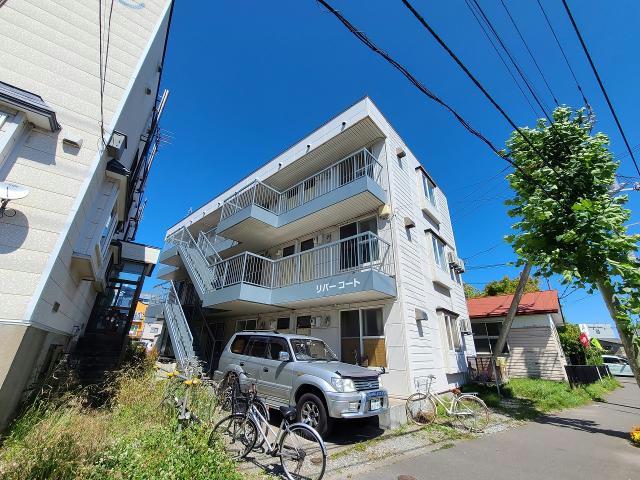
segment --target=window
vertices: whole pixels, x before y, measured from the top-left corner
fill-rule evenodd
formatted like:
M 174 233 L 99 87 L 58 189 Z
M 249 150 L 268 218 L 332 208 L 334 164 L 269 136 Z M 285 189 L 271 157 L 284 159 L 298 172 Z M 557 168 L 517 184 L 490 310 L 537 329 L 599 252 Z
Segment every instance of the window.
M 377 217 L 373 217 L 352 223 L 340 227 L 340 240 L 346 240 L 340 243 L 340 268 L 343 270 L 353 269 L 363 264 L 377 260 L 379 256 L 377 241 L 371 241 L 368 236 L 355 237 L 356 235 L 369 232 L 377 235 Z
M 261 337 L 255 337 L 250 340 L 249 345 L 247 349 L 247 355 L 254 357 L 261 358 L 265 358 L 267 350 L 268 343 L 268 339 Z
M 305 240 L 300 243 L 300 250 L 301 252 L 309 250 L 313 248 L 314 248 L 314 238 L 310 238 L 310 239 Z
M 476 352 L 480 354 L 492 354 L 495 348 L 502 326 L 502 322 L 498 321 L 496 322 L 472 322 L 471 325 Z M 509 353 L 508 345 L 506 345 L 502 353 Z
M 256 330 L 257 324 L 257 323 L 256 319 L 251 319 L 247 320 L 238 320 L 236 323 L 236 332 L 238 332 L 248 330 Z
M 343 362 L 367 366 L 386 367 L 386 348 L 384 334 L 383 308 L 349 310 L 340 312 L 341 342 L 341 356 Z
M 285 352 L 289 352 L 288 348 L 287 343 L 284 339 L 280 338 L 271 338 L 269 342 L 269 353 L 267 357 L 273 360 L 279 360 L 279 356 L 280 352 L 284 351 Z
M 157 334 L 159 332 L 159 328 L 157 327 L 151 327 L 150 329 L 150 333 L 153 334 Z
M 443 311 L 442 315 L 443 315 L 446 331 L 448 347 L 450 351 L 454 351 L 458 352 L 462 350 L 461 338 L 458 320 L 457 316 Z
M 285 257 L 292 256 L 295 252 L 295 245 L 289 245 L 291 246 L 284 247 L 282 251 L 282 255 L 283 259 Z
M 436 265 L 444 271 L 448 273 L 448 267 L 446 259 L 445 250 L 445 245 L 439 238 L 432 234 L 431 236 L 434 254 L 434 258 Z
M 422 180 L 423 190 L 425 196 L 431 205 L 435 207 L 437 206 L 436 201 L 436 186 L 423 172 L 422 176 Z
M 281 318 L 277 318 L 277 325 L 276 327 L 278 331 L 284 330 L 288 330 L 290 327 L 290 318 L 288 317 L 279 317 Z
M 111 212 L 103 228 L 101 235 L 100 244 L 100 248 L 103 255 L 105 254 L 106 248 L 110 241 L 117 224 L 117 204 L 114 204 Z
M 241 354 L 243 353 L 249 337 L 245 335 L 238 335 L 234 340 L 230 348 L 231 352 L 237 354 Z
M 311 316 L 300 316 L 296 318 L 296 333 L 302 335 L 311 335 Z

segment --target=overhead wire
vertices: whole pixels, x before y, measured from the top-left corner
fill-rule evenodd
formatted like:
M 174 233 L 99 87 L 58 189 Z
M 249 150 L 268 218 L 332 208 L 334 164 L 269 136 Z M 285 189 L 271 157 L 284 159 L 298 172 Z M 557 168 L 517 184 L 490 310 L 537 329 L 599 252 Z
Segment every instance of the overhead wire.
M 466 6 L 473 16 L 499 58 L 511 77 L 535 116 L 541 112 L 537 112 L 532 103 L 529 97 L 525 92 L 516 77 L 511 68 L 506 61 L 487 30 L 479 15 L 473 7 L 469 0 L 465 0 Z M 542 112 L 543 116 L 544 112 Z
M 637 162 L 634 154 L 614 108 L 596 67 L 591 56 L 584 40 L 577 25 L 566 0 L 561 0 L 581 45 L 599 85 L 607 104 L 616 124 L 625 144 L 629 154 L 638 173 L 640 174 L 640 167 Z
M 490 148 L 494 153 L 520 171 L 525 179 L 530 182 L 536 183 L 534 179 L 518 165 L 504 152 L 499 149 L 485 136 L 480 132 L 474 128 L 452 107 L 432 92 L 402 65 L 381 49 L 367 37 L 367 35 L 359 30 L 344 17 L 339 11 L 334 8 L 325 0 L 315 0 L 321 4 L 331 13 L 357 38 L 370 49 L 382 57 L 395 68 L 403 74 L 415 87 L 429 98 L 444 108 L 454 116 L 458 122 L 462 124 L 465 129 L 478 138 Z M 546 188 L 538 183 L 537 186 L 542 189 L 549 198 L 553 198 L 546 189 Z
M 103 14 L 103 8 L 102 4 L 103 0 L 98 0 L 99 6 L 99 73 L 100 87 L 99 91 L 100 97 L 100 121 L 101 141 L 104 147 L 106 147 L 104 121 L 104 95 L 106 87 L 106 76 L 108 64 L 110 40 L 111 22 L 114 4 L 114 0 L 111 0 L 108 17 L 108 21 Z M 106 42 L 104 36 L 104 32 L 106 29 Z
M 506 45 L 503 41 L 493 24 L 480 5 L 477 0 L 471 0 L 486 23 L 496 39 L 512 63 L 528 89 L 534 100 L 543 112 L 545 117 L 551 122 L 553 121 L 547 112 L 548 109 L 543 100 L 541 99 L 530 81 L 524 73 L 518 63 L 510 52 Z
M 506 4 L 504 0 L 500 0 L 502 5 L 517 33 L 525 47 L 545 84 L 556 106 L 560 105 L 559 104 L 558 100 L 541 68 L 522 33 Z
M 546 162 L 546 158 L 525 134 L 521 128 L 517 126 L 511 118 L 467 67 L 426 21 L 422 15 L 418 12 L 408 0 L 401 0 L 404 5 L 409 9 L 414 16 L 441 46 L 458 65 L 495 108 L 509 124 L 522 138 L 532 150 L 542 161 L 543 165 L 547 166 L 553 170 L 556 175 L 560 178 L 560 174 L 551 164 Z M 553 121 L 550 120 L 552 129 L 554 126 Z M 558 201 L 550 196 L 548 197 Z
M 541 0 L 537 0 L 538 5 L 555 40 L 568 68 L 572 76 L 578 90 L 586 107 L 590 110 L 591 109 L 590 104 L 578 79 L 573 69 L 566 53 L 544 8 L 541 2 Z

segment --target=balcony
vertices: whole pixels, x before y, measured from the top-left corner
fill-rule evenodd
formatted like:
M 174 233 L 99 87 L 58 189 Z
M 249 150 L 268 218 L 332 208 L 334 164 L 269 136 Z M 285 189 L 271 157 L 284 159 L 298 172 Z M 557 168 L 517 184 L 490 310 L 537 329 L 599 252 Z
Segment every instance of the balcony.
M 318 225 L 332 224 L 367 213 L 386 203 L 386 194 L 382 187 L 382 166 L 367 149 L 362 149 L 298 183 L 285 191 L 281 192 L 259 181 L 254 182 L 228 199 L 223 204 L 217 231 L 226 237 L 242 243 L 246 250 L 259 250 L 286 240 L 292 236 L 300 236 L 318 230 Z
M 338 303 L 349 303 L 394 297 L 396 292 L 393 268 L 392 250 L 389 244 L 373 233 L 368 232 L 308 250 L 285 258 L 274 260 L 247 252 L 229 258 L 211 266 L 214 280 L 213 289 L 204 295 L 203 305 L 240 313 L 262 312 L 280 308 L 297 308 Z

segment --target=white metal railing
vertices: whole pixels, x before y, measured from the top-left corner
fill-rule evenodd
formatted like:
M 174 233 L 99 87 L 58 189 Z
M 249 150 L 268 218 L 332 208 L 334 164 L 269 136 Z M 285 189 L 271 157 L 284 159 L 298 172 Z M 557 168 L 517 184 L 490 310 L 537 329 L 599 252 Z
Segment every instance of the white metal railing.
M 255 205 L 277 215 L 285 213 L 327 193 L 352 182 L 359 178 L 367 176 L 381 185 L 382 166 L 368 150 L 364 148 L 333 164 L 321 171 L 305 179 L 283 192 L 278 191 L 271 187 L 257 180 L 227 199 L 222 205 L 221 220 L 225 219 L 248 206 Z
M 183 260 L 187 265 L 195 278 L 192 279 L 203 293 L 212 289 L 216 280 L 213 276 L 214 271 L 210 268 L 211 264 L 207 259 L 206 252 L 203 248 L 209 248 L 211 245 L 198 244 L 186 227 L 182 227 L 177 231 L 167 237 L 165 242 L 170 245 L 174 245 L 178 247 L 181 253 Z M 199 241 L 204 241 L 200 235 Z
M 195 359 L 196 355 L 193 346 L 194 340 L 174 287 L 173 282 L 166 282 L 155 287 L 150 299 L 150 305 L 163 305 L 165 316 L 165 322 L 171 341 L 175 357 L 179 367 L 183 368 Z
M 343 273 L 356 271 L 375 270 L 390 276 L 393 275 L 392 251 L 389 244 L 370 231 L 324 245 L 280 259 L 274 260 L 251 253 L 245 252 L 229 258 L 212 266 L 216 280 L 214 287 L 218 289 L 241 283 L 249 284 L 269 288 L 277 288 L 299 283 L 311 281 Z

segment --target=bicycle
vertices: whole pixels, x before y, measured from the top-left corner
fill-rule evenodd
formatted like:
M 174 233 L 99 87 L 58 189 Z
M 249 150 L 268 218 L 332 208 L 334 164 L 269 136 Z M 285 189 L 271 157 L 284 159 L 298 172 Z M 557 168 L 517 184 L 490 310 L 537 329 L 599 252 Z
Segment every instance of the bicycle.
M 233 413 L 223 419 L 215 426 L 210 438 L 210 443 L 214 441 L 216 436 L 220 438 L 226 447 L 228 453 L 236 458 L 245 458 L 255 447 L 259 439 L 261 445 L 266 444 L 265 453 L 274 457 L 280 457 L 280 461 L 286 476 L 289 480 L 305 479 L 319 480 L 323 477 L 326 467 L 327 453 L 325 445 L 319 434 L 309 425 L 302 423 L 294 423 L 297 413 L 295 407 L 280 407 L 282 420 L 277 432 L 273 430 L 258 406 L 255 383 L 249 387 L 247 394 L 247 408 L 245 413 Z M 270 435 L 274 442 L 269 440 Z
M 426 377 L 415 378 L 415 384 L 418 391 L 410 396 L 406 402 L 406 408 L 407 418 L 416 424 L 425 425 L 433 422 L 437 416 L 439 408 L 442 408 L 447 416 L 453 417 L 466 429 L 473 432 L 482 432 L 489 423 L 489 410 L 483 401 L 473 393 L 463 393 L 458 389 L 453 389 L 436 394 L 432 393 L 431 389 L 435 375 L 430 375 Z M 451 401 L 443 399 L 444 394 L 452 393 Z

